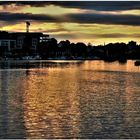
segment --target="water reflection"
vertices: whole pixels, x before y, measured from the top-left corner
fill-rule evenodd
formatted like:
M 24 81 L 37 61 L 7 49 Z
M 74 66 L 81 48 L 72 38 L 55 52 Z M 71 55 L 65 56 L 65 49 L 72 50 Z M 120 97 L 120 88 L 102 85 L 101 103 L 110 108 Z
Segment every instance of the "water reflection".
M 54 138 L 77 137 L 78 131 L 79 131 L 77 127 L 75 127 L 76 123 L 78 123 L 79 114 L 78 113 L 79 111 L 77 106 L 78 106 L 77 102 L 78 100 L 75 92 L 78 88 L 77 81 L 77 74 L 78 69 L 76 69 L 71 72 L 69 68 L 69 72 L 65 69 L 61 69 L 57 68 L 59 69 L 48 69 L 50 70 L 39 69 L 34 71 L 30 71 L 30 74 L 28 75 L 26 80 L 24 84 L 26 84 L 26 90 L 24 96 L 24 102 L 25 114 L 24 118 L 26 121 L 25 123 L 27 131 L 27 136 L 31 138 L 44 138 L 42 137 L 49 138 Z M 40 75 L 40 73 L 44 73 L 42 74 Z M 39 73 L 40 76 L 38 76 Z
M 1 92 L 2 93 L 4 94 L 1 94 L 0 101 L 0 113 L 1 111 L 0 115 L 1 113 L 0 117 L 0 121 L 1 119 L 0 124 L 0 134 L 1 138 L 5 138 L 4 137 L 7 133 L 8 123 L 7 119 L 8 121 L 7 115 L 8 117 L 8 109 L 7 105 L 8 107 L 8 103 L 7 101 L 8 97 L 7 93 L 8 95 L 7 90 L 8 86 L 7 83 L 8 81 L 7 76 L 8 76 L 6 71 L 5 76 L 3 75 L 1 75 L 1 82 L 0 86 Z
M 72 64 L 60 65 L 53 67 L 25 69 L 20 69 L 13 71 L 1 71 L 0 75 L 1 81 L 0 106 L 1 104 L 0 113 L 0 134 L 0 138 L 140 138 L 139 130 L 140 132 L 140 98 L 139 94 L 140 90 L 139 82 L 140 76 L 139 69 L 133 66 L 133 62 L 129 61 L 126 64 L 122 65 L 116 62 L 112 63 L 106 63 L 102 61 L 87 61 L 77 65 L 76 63 Z
M 22 93 L 23 92 L 19 90 L 21 88 L 19 84 L 15 82 L 17 81 L 15 80 L 19 80 L 19 79 L 15 77 L 20 76 L 19 73 L 13 73 L 15 74 L 13 75 L 10 74 L 14 74 L 10 72 L 10 71 L 0 71 L 0 138 L 24 138 L 25 136 L 25 132 L 24 121 L 23 116 L 24 116 L 23 112 L 24 108 L 23 110 Z M 17 92 L 18 89 L 19 91 Z
M 119 138 L 120 134 L 118 131 L 120 131 L 120 133 L 123 127 L 124 119 L 124 111 L 123 113 L 125 102 L 124 96 L 125 90 L 125 77 L 119 77 L 121 76 L 115 74 L 101 73 L 95 72 L 93 77 L 91 75 L 89 80 L 89 73 L 88 71 L 85 78 L 84 76 L 82 83 L 81 81 L 81 86 L 82 92 L 85 93 L 89 93 L 82 98 L 80 98 L 80 107 L 82 122 L 84 122 L 82 128 L 82 132 L 80 133 L 84 135 L 82 137 L 86 138 L 87 133 L 89 138 L 110 138 L 110 134 L 112 138 Z M 82 88 L 85 85 L 93 85 L 86 88 Z M 90 72 L 92 75 L 93 73 Z M 121 81 L 119 80 L 122 79 Z
M 0 64 L 0 68 L 3 69 L 16 69 L 14 68 L 18 69 L 21 68 L 19 69 L 24 69 L 39 68 L 43 68 L 58 67 L 62 67 L 62 68 L 67 66 L 74 65 L 79 65 L 83 63 L 85 61 L 79 60 L 72 60 L 74 61 L 68 60 L 63 61 L 65 60 L 23 60 L 17 61 L 19 60 L 14 60 L 10 61 L 10 60 L 8 61 L 1 61 Z

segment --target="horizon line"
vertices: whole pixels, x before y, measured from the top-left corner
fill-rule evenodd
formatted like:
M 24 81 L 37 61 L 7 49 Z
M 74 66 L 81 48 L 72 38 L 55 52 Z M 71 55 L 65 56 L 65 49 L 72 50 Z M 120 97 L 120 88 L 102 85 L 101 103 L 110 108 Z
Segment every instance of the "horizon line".
M 51 34 L 51 38 L 57 39 L 56 40 L 60 43 L 62 41 L 66 41 L 67 40 L 71 42 L 69 43 L 83 43 L 87 45 L 90 44 L 94 46 L 104 46 L 108 44 L 112 44 L 119 43 L 123 43 L 127 44 L 132 41 L 136 42 L 137 43 L 135 44 L 140 45 L 140 43 L 137 42 L 138 41 L 132 40 L 128 40 L 127 43 L 126 43 L 122 41 L 118 42 L 114 42 L 114 43 L 113 42 L 107 43 L 103 42 L 102 44 L 98 44 L 94 45 L 95 44 L 90 42 L 86 43 L 81 41 L 79 42 L 80 41 L 76 42 L 71 41 L 71 39 L 61 39 L 61 40 L 54 37 L 53 38 Z M 50 37 L 50 35 L 43 32 L 31 32 L 33 31 L 28 32 L 24 31 L 26 32 L 16 32 L 12 31 L 0 30 L 0 32 L 14 33 L 28 33 L 26 34 L 31 33 L 41 33 L 45 35 L 49 35 Z M 59 40 L 60 40 L 60 41 L 59 42 Z

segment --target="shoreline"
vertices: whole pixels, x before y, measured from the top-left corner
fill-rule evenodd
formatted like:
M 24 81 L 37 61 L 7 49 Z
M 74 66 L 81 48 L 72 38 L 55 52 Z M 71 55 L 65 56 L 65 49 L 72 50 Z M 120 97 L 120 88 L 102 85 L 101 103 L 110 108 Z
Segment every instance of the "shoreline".
M 19 68 L 23 69 L 23 68 L 27 69 L 34 68 L 39 67 L 37 68 L 50 67 L 54 67 L 59 66 L 63 67 L 67 65 L 72 64 L 72 65 L 74 64 L 78 65 L 83 64 L 87 61 L 95 61 L 96 64 L 96 60 L 97 61 L 103 62 L 104 61 L 104 63 L 115 63 L 117 62 L 121 64 L 126 64 L 127 62 L 127 61 L 123 62 L 119 62 L 118 60 L 114 61 L 97 60 L 97 59 L 90 60 L 84 59 L 86 60 L 66 60 L 62 59 L 64 60 L 61 59 L 57 60 L 59 59 L 55 60 L 57 59 L 53 59 L 51 60 L 6 60 L 0 61 L 0 69 L 8 69 L 6 68 L 10 69 L 8 68 L 12 69 L 17 68 L 15 69 Z M 128 60 L 128 61 L 132 61 L 132 63 L 136 66 L 140 66 L 140 60 Z
M 40 62 L 38 61 L 44 62 L 59 61 L 94 61 L 99 60 L 109 62 L 121 61 L 118 59 L 119 60 L 115 59 L 117 60 L 112 59 L 114 60 L 99 59 L 57 59 L 53 58 L 55 59 L 51 58 L 53 59 L 31 59 L 27 60 L 29 59 L 25 60 L 27 59 L 23 60 L 22 59 L 20 60 L 9 59 L 5 60 L 0 60 L 0 63 L 5 62 Z M 134 61 L 140 61 L 140 59 L 126 59 L 125 61 L 131 60 Z

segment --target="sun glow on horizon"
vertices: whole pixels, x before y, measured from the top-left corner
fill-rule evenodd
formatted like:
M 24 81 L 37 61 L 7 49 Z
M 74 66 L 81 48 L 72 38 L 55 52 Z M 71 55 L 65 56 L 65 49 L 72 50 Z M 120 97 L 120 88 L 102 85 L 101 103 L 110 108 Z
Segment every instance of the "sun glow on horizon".
M 49 34 L 59 40 L 70 40 L 74 42 L 82 42 L 87 43 L 89 42 L 95 44 L 100 44 L 112 42 L 125 42 L 125 43 L 131 40 L 134 40 L 138 42 L 136 43 L 140 43 L 140 32 L 139 34 L 140 29 L 139 25 L 135 26 L 131 25 L 112 24 L 98 23 L 79 23 L 72 19 L 68 16 L 67 15 L 71 14 L 75 15 L 76 14 L 88 14 L 86 13 L 94 14 L 125 15 L 132 15 L 139 16 L 140 10 L 136 9 L 128 10 L 106 11 L 102 10 L 89 10 L 77 8 L 68 8 L 52 4 L 48 5 L 40 6 L 42 5 L 36 6 L 24 5 L 8 4 L 4 6 L 0 5 L 0 9 L 1 15 L 6 12 L 12 14 L 10 13 L 24 14 L 20 16 L 22 17 L 25 14 L 32 14 L 29 16 L 33 16 L 38 15 L 37 19 L 38 19 L 41 14 L 45 16 L 48 15 L 53 19 L 56 19 L 51 21 L 47 20 L 34 20 L 32 18 L 28 17 L 30 22 L 31 22 L 30 31 L 33 32 L 42 32 L 48 34 Z M 26 30 L 26 24 L 25 26 L 26 19 L 23 18 L 16 21 L 12 20 L 11 22 L 6 19 L 5 21 L 1 20 L 0 24 L 1 30 L 4 30 L 12 32 L 25 32 Z

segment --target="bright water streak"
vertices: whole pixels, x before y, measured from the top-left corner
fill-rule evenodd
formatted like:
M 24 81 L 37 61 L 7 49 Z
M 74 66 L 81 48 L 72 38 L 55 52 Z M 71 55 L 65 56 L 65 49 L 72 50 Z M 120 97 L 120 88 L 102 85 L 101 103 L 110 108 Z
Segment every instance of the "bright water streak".
M 58 64 L 42 68 L 22 69 L 17 69 L 1 70 L 0 73 L 0 138 L 140 138 L 140 71 L 139 67 L 135 67 L 133 61 L 129 61 L 125 64 L 119 64 L 118 62 L 110 63 L 106 63 L 102 61 L 86 61 L 80 64 L 74 63 L 68 63 L 62 66 Z

